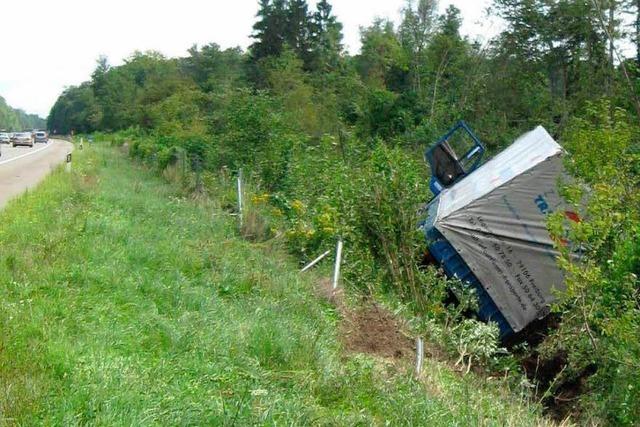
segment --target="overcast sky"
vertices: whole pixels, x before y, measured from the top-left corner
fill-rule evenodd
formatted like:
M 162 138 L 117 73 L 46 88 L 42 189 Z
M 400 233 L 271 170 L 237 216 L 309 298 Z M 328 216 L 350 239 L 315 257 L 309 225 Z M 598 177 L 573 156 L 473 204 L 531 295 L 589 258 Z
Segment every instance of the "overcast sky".
M 245 48 L 251 43 L 250 37 L 257 10 L 258 0 L 2 0 L 2 30 L 0 48 L 0 93 L 11 106 L 46 117 L 51 107 L 64 87 L 78 84 L 88 79 L 100 54 L 107 55 L 111 65 L 118 65 L 135 50 L 157 50 L 168 56 L 184 56 L 188 48 L 195 43 L 200 45 L 215 42 L 224 48 L 238 46 Z M 377 17 L 391 18 L 397 23 L 404 0 L 331 0 L 335 13 L 344 26 L 345 44 L 353 54 L 359 50 L 359 27 L 368 25 Z M 496 21 L 487 19 L 484 12 L 490 0 L 440 0 L 440 8 L 443 12 L 450 3 L 461 9 L 464 17 L 463 34 L 484 40 L 498 32 Z

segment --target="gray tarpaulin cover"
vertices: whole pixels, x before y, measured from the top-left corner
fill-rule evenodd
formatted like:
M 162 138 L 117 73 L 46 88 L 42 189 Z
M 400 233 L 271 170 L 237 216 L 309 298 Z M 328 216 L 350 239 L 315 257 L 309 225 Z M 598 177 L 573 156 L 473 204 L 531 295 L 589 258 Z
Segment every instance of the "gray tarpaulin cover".
M 563 202 L 557 191 L 558 180 L 563 173 L 562 160 L 563 150 L 541 126 L 521 137 L 508 148 L 461 181 L 440 194 L 435 226 L 458 252 L 485 288 L 515 332 L 519 331 L 532 321 L 547 314 L 549 305 L 554 299 L 553 288 L 563 289 L 563 276 L 556 264 L 557 253 L 546 227 L 546 215 L 556 210 L 563 209 Z

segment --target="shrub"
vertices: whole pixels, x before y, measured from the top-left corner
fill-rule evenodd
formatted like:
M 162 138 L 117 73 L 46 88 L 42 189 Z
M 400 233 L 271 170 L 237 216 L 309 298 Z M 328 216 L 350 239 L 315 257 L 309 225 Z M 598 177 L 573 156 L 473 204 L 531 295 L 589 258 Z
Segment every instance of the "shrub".
M 264 92 L 252 93 L 247 90 L 237 90 L 219 99 L 222 108 L 214 114 L 212 124 L 216 144 L 208 166 L 218 168 L 226 166 L 234 170 L 244 168 L 252 170 L 267 189 L 272 190 L 280 188 L 286 172 L 291 149 L 294 142 L 298 137 L 292 130 L 291 125 L 286 122 L 276 101 Z
M 473 319 L 465 319 L 454 327 L 454 341 L 459 357 L 456 365 L 467 362 L 466 373 L 470 371 L 474 360 L 486 363 L 489 359 L 497 354 L 499 350 L 499 327 L 494 323 L 487 324 Z
M 583 406 L 597 409 L 594 413 L 616 425 L 631 425 L 640 418 L 640 300 L 638 276 L 640 272 L 640 181 L 640 159 L 636 140 L 638 131 L 621 111 L 612 112 L 607 102 L 590 106 L 583 118 L 574 120 L 564 139 L 564 145 L 571 154 L 567 162 L 567 169 L 575 176 L 575 182 L 563 188 L 565 195 L 576 211 L 581 212 L 582 222 L 568 222 L 560 212 L 550 219 L 550 227 L 558 242 L 571 242 L 557 245 L 561 251 L 560 264 L 566 274 L 567 291 L 562 294 L 556 310 L 562 314 L 562 324 L 545 345 L 546 352 L 567 351 L 569 364 L 563 375 L 570 380 L 583 376 L 585 371 L 596 371 L 587 381 L 592 393 L 583 395 Z M 571 252 L 580 250 L 581 257 L 578 261 Z
M 417 162 L 403 151 L 397 148 L 389 148 L 383 144 L 378 144 L 371 154 L 369 161 L 365 164 L 357 184 L 355 206 L 355 228 L 360 236 L 361 243 L 368 247 L 376 262 L 386 266 L 386 278 L 406 297 L 421 301 L 425 290 L 422 285 L 417 269 L 417 262 L 424 244 L 424 238 L 417 228 L 417 213 L 428 191 L 424 174 L 425 166 Z

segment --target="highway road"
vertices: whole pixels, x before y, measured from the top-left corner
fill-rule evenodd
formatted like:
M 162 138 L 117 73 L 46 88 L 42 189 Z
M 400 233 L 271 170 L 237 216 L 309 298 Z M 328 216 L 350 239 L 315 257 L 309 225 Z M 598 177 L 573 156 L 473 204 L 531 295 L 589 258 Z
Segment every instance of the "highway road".
M 57 140 L 50 140 L 49 144 L 35 144 L 33 148 L 29 147 L 13 147 L 3 144 L 0 148 L 1 152 L 0 161 L 0 210 L 4 207 L 8 201 L 27 190 L 35 187 L 57 166 L 65 161 L 67 154 L 72 151 L 73 145 L 67 141 Z

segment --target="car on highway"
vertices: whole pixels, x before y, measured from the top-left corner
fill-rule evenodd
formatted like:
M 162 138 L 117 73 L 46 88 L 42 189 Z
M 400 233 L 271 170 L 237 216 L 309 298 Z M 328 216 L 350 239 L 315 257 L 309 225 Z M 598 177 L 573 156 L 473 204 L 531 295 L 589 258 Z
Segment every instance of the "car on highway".
M 24 146 L 28 146 L 33 147 L 34 143 L 34 138 L 30 132 L 16 132 L 11 139 L 11 143 L 14 148 L 19 145 Z
M 0 134 L 0 143 L 10 144 L 11 140 L 11 137 L 9 133 L 3 132 L 1 133 Z
M 34 139 L 36 143 L 48 143 L 48 135 L 46 132 L 42 131 L 37 131 L 36 133 L 35 131 L 35 135 Z

